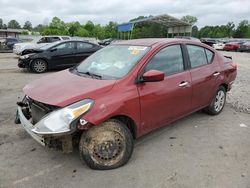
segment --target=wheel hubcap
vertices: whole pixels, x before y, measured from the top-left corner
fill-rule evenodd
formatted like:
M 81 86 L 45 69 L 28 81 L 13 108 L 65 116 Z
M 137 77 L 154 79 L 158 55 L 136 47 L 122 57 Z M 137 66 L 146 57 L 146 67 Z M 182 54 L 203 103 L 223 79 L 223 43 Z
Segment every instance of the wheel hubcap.
M 45 71 L 46 67 L 45 63 L 43 61 L 37 60 L 34 64 L 34 70 L 38 72 L 42 72 Z
M 214 102 L 215 107 L 215 111 L 217 112 L 221 111 L 224 105 L 225 101 L 225 93 L 224 92 L 220 90 L 220 92 L 219 90 L 215 98 L 215 104 Z
M 104 164 L 108 164 L 111 165 L 116 163 L 121 157 L 124 150 L 124 141 L 122 137 L 119 133 L 112 133 L 111 137 L 107 136 L 104 140 L 100 141 L 96 140 L 96 143 L 94 144 L 93 151 L 93 158 L 100 163 Z

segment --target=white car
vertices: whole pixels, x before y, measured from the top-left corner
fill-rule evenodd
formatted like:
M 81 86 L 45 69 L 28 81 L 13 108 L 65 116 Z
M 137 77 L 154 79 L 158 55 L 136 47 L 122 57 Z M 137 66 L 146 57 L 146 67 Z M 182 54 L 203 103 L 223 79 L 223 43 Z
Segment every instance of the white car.
M 31 42 L 20 43 L 16 43 L 13 47 L 13 53 L 18 54 L 16 55 L 21 55 L 21 54 L 24 50 L 29 49 L 37 48 L 47 45 L 49 43 L 51 43 L 57 41 L 63 40 L 67 40 L 71 39 L 70 37 L 66 36 L 45 36 L 43 37 L 39 40 L 38 41 L 34 40 Z
M 216 43 L 212 45 L 213 48 L 217 50 L 223 50 L 225 45 L 224 43 L 220 42 L 218 43 Z

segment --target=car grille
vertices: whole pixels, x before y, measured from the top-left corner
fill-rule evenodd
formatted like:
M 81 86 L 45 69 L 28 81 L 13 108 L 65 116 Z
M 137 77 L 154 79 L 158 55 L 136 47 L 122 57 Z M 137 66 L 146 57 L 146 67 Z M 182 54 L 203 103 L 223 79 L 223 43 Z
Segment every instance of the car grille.
M 35 124 L 39 121 L 47 114 L 59 108 L 59 107 L 54 106 L 42 103 L 34 100 L 30 98 L 27 98 L 27 102 L 29 107 L 32 120 L 32 123 Z

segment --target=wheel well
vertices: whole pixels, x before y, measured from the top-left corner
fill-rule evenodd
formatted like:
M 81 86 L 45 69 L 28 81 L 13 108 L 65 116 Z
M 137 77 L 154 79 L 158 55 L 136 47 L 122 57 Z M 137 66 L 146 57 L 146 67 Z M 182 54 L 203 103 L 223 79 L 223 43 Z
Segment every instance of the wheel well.
M 47 70 L 48 68 L 48 61 L 46 59 L 42 58 L 35 58 L 37 59 L 33 59 L 32 62 L 31 60 L 29 65 L 30 67 L 32 63 L 36 60 L 40 59 L 44 61 L 45 61 L 45 62 L 47 65 Z
M 224 87 L 227 92 L 228 90 L 228 85 L 224 83 L 224 84 L 219 85 L 222 86 Z
M 129 129 L 134 139 L 136 139 L 136 125 L 134 121 L 134 120 L 127 116 L 123 115 L 118 115 L 120 116 L 115 116 L 110 119 L 116 119 L 124 123 Z

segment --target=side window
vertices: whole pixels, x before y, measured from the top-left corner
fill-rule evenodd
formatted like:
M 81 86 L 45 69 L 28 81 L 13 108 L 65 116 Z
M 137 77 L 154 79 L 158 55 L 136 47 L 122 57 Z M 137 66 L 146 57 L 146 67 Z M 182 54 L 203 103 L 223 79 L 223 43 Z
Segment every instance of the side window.
M 50 37 L 50 42 L 60 41 L 59 40 L 61 39 L 58 37 Z
M 171 75 L 175 73 L 182 72 L 184 69 L 182 52 L 181 47 L 180 45 L 174 45 L 165 48 L 159 51 L 150 61 L 147 65 L 146 67 L 146 71 L 151 70 L 158 70 L 163 72 L 167 75 Z
M 187 48 L 188 52 L 191 65 L 192 69 L 193 68 L 197 67 L 207 64 L 207 58 L 205 53 L 205 49 L 202 47 L 197 46 L 193 45 L 187 45 Z
M 81 42 L 77 42 L 77 49 L 89 49 L 93 48 L 93 45 L 88 43 Z
M 215 54 L 211 51 L 207 49 L 205 49 L 206 54 L 208 63 L 211 63 L 213 59 L 214 55 Z
M 46 39 L 47 38 L 43 37 L 37 42 L 40 43 L 46 43 Z
M 62 37 L 63 40 L 69 40 L 71 38 L 67 37 Z
M 63 50 L 74 49 L 74 42 L 67 42 L 60 44 L 53 48 L 56 48 L 58 50 Z

